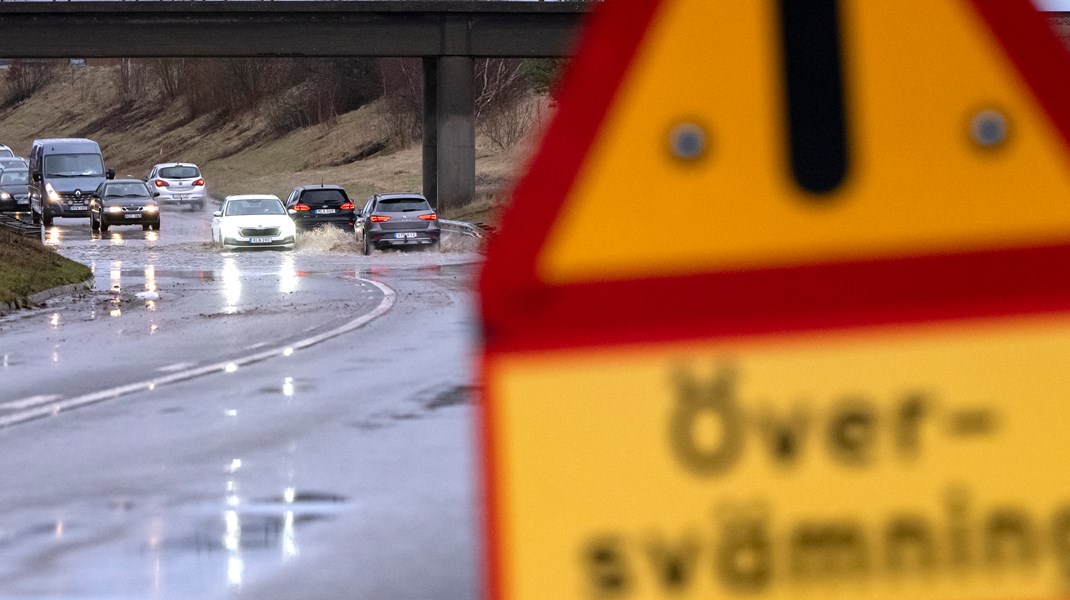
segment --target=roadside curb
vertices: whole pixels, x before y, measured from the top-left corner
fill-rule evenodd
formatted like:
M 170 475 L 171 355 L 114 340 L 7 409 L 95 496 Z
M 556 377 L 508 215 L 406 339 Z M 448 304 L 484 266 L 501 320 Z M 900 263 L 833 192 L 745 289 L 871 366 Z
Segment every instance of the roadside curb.
M 0 305 L 0 317 L 24 308 L 28 308 L 45 302 L 53 298 L 81 291 L 88 291 L 92 289 L 93 282 L 92 277 L 86 280 L 78 283 L 64 285 L 49 289 L 33 294 L 28 297 L 17 299 L 12 302 L 5 302 Z

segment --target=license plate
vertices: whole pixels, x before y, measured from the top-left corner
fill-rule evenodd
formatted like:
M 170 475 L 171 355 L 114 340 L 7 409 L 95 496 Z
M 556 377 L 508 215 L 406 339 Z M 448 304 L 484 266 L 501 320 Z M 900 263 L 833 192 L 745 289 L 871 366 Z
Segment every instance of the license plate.
M 314 212 L 317 214 L 333 214 L 337 212 L 337 209 L 318 209 Z
M 87 209 L 87 205 L 83 204 L 71 204 L 70 203 L 69 208 L 73 210 L 83 210 Z
M 418 233 L 412 232 L 405 232 L 401 233 L 394 233 L 395 238 L 416 238 Z
M 130 219 L 137 219 L 141 217 L 141 215 L 139 214 L 124 214 L 125 218 Z
M 262 244 L 271 243 L 272 238 L 268 237 L 250 237 L 250 243 L 257 244 Z
M 24 199 L 19 199 L 17 200 L 17 204 L 29 204 L 29 199 L 23 198 Z

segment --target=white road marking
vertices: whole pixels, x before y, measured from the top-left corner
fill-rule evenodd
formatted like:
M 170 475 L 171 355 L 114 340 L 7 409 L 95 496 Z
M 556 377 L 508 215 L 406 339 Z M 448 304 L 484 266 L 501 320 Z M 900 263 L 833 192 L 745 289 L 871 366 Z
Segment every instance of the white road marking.
M 163 372 L 167 373 L 180 371 L 186 369 L 195 365 L 197 363 L 182 362 L 157 368 L 158 369 L 154 369 L 159 372 Z
M 88 405 L 142 391 L 153 390 L 161 386 L 212 374 L 232 372 L 239 367 L 278 357 L 288 357 L 295 352 L 360 328 L 388 312 L 395 302 L 396 293 L 386 285 L 374 281 L 364 280 L 380 289 L 385 294 L 379 305 L 372 311 L 340 326 L 293 343 L 248 355 L 140 381 L 38 406 L 0 418 L 0 428 L 11 426 Z
M 261 342 L 259 343 L 253 344 L 245 348 L 247 350 L 252 350 L 263 347 L 267 346 L 269 344 L 266 342 Z
M 0 410 L 18 410 L 34 406 L 51 402 L 63 396 L 56 394 L 51 395 L 37 395 L 4 403 L 0 403 Z

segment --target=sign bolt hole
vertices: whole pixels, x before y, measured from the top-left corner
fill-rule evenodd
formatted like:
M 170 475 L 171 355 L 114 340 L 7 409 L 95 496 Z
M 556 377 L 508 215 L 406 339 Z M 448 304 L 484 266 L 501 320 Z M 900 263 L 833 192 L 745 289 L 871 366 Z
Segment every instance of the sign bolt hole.
M 670 131 L 670 145 L 673 155 L 681 160 L 691 161 L 699 159 L 705 154 L 708 144 L 707 134 L 704 128 L 696 123 L 679 123 Z
M 975 114 L 971 121 L 970 127 L 972 139 L 980 146 L 986 148 L 992 148 L 1000 145 L 1007 139 L 1009 127 L 1008 120 L 1001 111 L 986 109 Z

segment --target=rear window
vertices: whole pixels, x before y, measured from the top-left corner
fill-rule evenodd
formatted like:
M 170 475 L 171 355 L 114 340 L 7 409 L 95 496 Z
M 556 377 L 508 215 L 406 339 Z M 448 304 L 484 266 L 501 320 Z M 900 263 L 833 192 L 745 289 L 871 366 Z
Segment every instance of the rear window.
M 389 198 L 379 200 L 376 210 L 382 212 L 398 212 L 429 211 L 431 209 L 427 201 L 421 198 Z
M 200 177 L 200 173 L 197 167 L 191 166 L 174 166 L 159 169 L 158 175 L 163 178 L 176 179 L 188 179 Z
M 321 190 L 306 190 L 301 195 L 301 200 L 305 202 L 336 202 L 343 203 L 348 200 L 344 192 L 338 189 L 325 189 Z
M 8 148 L 4 147 L 6 148 L 0 148 L 0 157 L 13 157 L 14 155 L 12 151 Z

